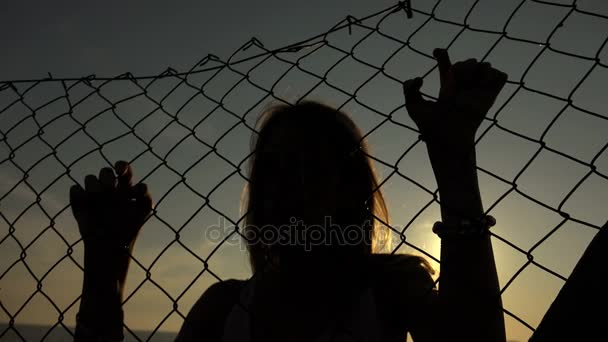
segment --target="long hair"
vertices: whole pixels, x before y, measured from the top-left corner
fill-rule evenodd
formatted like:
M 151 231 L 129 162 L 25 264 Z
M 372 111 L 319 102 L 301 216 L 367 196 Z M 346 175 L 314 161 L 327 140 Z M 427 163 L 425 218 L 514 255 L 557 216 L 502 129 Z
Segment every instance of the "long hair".
M 389 223 L 388 210 L 377 179 L 367 145 L 360 130 L 346 113 L 317 102 L 307 101 L 292 105 L 275 105 L 261 114 L 256 125 L 258 133 L 252 136 L 251 147 L 253 152 L 249 161 L 249 181 L 244 190 L 242 200 L 242 209 L 244 213 L 245 233 L 251 266 L 254 272 L 264 269 L 270 259 L 287 268 L 295 262 L 301 261 L 310 264 L 311 260 L 347 260 L 351 262 L 378 251 L 390 243 L 388 230 L 383 223 Z M 330 241 L 326 237 L 338 238 Z M 294 239 L 294 234 L 302 239 Z

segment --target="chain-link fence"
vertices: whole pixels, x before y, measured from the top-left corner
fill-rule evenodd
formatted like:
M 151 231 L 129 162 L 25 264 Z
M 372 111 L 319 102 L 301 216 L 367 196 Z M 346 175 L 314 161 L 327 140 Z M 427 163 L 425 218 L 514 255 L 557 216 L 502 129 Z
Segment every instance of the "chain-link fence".
M 180 326 L 189 309 L 210 283 L 227 278 L 245 278 L 250 275 L 239 234 L 239 197 L 248 177 L 244 169 L 250 153 L 249 142 L 258 114 L 271 103 L 294 103 L 304 98 L 321 100 L 349 113 L 366 134 L 392 216 L 393 252 L 415 252 L 439 263 L 439 243 L 429 227 L 439 216 L 436 185 L 416 128 L 404 109 L 401 82 L 416 76 L 425 76 L 424 95 L 434 100 L 439 80 L 431 52 L 434 47 L 448 47 L 453 59 L 475 57 L 509 73 L 509 81 L 477 136 L 478 169 L 486 210 L 499 220 L 492 232 L 502 289 L 509 339 L 527 340 L 606 216 L 603 206 L 608 198 L 608 119 L 603 81 L 608 77 L 605 47 L 608 40 L 608 16 L 600 1 L 474 1 L 460 2 L 401 2 L 364 18 L 348 17 L 323 34 L 279 49 L 268 49 L 255 37 L 234 52 L 226 61 L 210 54 L 183 73 L 170 68 L 156 76 L 142 77 L 126 74 L 108 78 L 93 75 L 75 79 L 50 78 L 0 82 L 0 315 L 2 340 L 66 340 L 72 333 L 82 285 L 82 244 L 68 204 L 69 186 L 119 159 L 132 161 L 137 179 L 148 183 L 156 202 L 155 213 L 144 228 L 134 251 L 124 304 L 126 340 L 163 340 Z

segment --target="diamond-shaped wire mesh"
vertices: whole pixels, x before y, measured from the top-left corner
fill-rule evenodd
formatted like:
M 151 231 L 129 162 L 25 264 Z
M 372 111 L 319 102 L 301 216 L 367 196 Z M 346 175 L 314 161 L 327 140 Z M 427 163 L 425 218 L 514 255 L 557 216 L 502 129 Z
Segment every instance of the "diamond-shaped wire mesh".
M 80 295 L 83 247 L 70 212 L 67 193 L 70 185 L 121 158 L 133 164 L 139 180 L 149 184 L 156 203 L 155 213 L 145 226 L 133 255 L 124 304 L 126 340 L 148 340 L 178 329 L 192 304 L 211 282 L 228 278 L 245 278 L 250 275 L 239 233 L 239 197 L 248 177 L 244 169 L 251 152 L 249 144 L 257 115 L 271 103 L 295 103 L 305 98 L 320 100 L 348 112 L 366 133 L 391 211 L 394 252 L 415 252 L 439 263 L 439 242 L 430 231 L 430 222 L 439 217 L 436 185 L 417 130 L 404 109 L 400 83 L 417 75 L 425 78 L 424 95 L 433 100 L 439 82 L 431 51 L 435 47 L 448 47 L 454 59 L 470 57 L 489 61 L 510 75 L 508 83 L 477 136 L 480 182 L 487 210 L 500 221 L 492 232 L 501 283 L 509 338 L 523 340 L 530 336 L 587 245 L 606 218 L 602 205 L 608 198 L 608 118 L 602 82 L 608 76 L 604 53 L 608 35 L 585 35 L 586 25 L 607 28 L 608 16 L 574 1 L 522 0 L 513 6 L 478 0 L 469 2 L 458 22 L 443 15 L 444 0 L 431 4 L 402 2 L 364 18 L 348 17 L 325 33 L 279 49 L 268 49 L 257 39 L 250 40 L 225 61 L 210 54 L 183 73 L 170 68 L 156 76 L 142 77 L 126 74 L 110 78 L 91 76 L 75 79 L 0 81 L 0 320 L 4 322 L 0 340 L 55 339 L 72 333 Z M 546 18 L 532 30 L 522 30 L 522 18 L 543 14 Z M 482 15 L 490 9 L 505 19 L 498 24 Z M 27 324 L 45 325 L 36 336 L 25 330 Z

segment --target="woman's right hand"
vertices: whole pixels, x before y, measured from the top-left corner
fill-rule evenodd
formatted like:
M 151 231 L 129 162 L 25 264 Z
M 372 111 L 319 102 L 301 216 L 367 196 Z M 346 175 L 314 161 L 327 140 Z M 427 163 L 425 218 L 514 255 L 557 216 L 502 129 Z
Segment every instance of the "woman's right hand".
M 423 83 L 421 77 L 404 82 L 405 103 L 409 114 L 419 128 L 423 139 L 427 144 L 429 151 L 442 157 L 459 156 L 460 152 L 467 153 L 473 146 L 476 132 L 507 80 L 508 75 L 494 68 L 487 62 L 480 63 L 474 59 L 458 62 L 452 65 L 447 51 L 442 49 L 434 49 L 434 55 L 437 59 L 440 77 L 440 90 L 437 102 L 423 99 L 420 90 Z
M 114 169 L 107 167 L 100 170 L 99 177 L 90 174 L 85 177 L 85 188 L 76 183 L 70 190 L 70 202 L 74 216 L 78 224 L 79 230 L 86 246 L 95 244 L 100 245 L 131 248 L 141 228 L 152 211 L 152 199 L 147 190 L 146 184 L 140 183 L 132 186 L 132 168 L 126 161 L 120 161 L 115 164 Z
M 115 277 L 122 286 L 126 278 L 130 255 L 136 239 L 144 223 L 150 215 L 153 209 L 152 199 L 145 183 L 132 184 L 132 168 L 126 161 L 120 161 L 115 164 L 114 169 L 107 167 L 100 170 L 99 176 L 89 175 L 85 177 L 84 187 L 78 184 L 72 186 L 70 190 L 70 202 L 73 214 L 78 224 L 79 230 L 85 246 L 85 272 L 88 276 L 101 277 Z
M 89 175 L 85 177 L 84 187 L 78 184 L 70 188 L 70 203 L 84 243 L 84 279 L 79 312 L 77 316 L 77 325 L 75 341 L 108 340 L 122 340 L 123 315 L 121 306 L 132 249 L 138 234 L 153 209 L 152 200 L 145 184 L 132 185 L 132 170 L 127 162 L 118 161 L 113 169 L 108 167 L 100 170 L 99 176 Z

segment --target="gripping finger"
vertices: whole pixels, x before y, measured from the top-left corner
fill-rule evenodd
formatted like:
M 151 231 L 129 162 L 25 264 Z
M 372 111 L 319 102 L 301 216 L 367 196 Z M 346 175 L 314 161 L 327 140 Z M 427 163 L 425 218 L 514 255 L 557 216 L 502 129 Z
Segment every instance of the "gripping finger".
M 139 183 L 134 186 L 133 187 L 133 195 L 135 198 L 139 198 L 146 194 L 148 191 L 148 189 L 147 184 L 143 183 Z
M 437 61 L 440 75 L 440 78 L 442 85 L 447 83 L 449 72 L 452 65 L 447 50 L 438 48 L 433 51 L 433 54 Z
M 115 170 L 118 177 L 118 188 L 123 189 L 129 189 L 132 185 L 133 172 L 131 167 L 129 163 L 125 161 L 119 161 L 115 163 Z
M 79 184 L 76 184 L 70 187 L 70 204 L 74 213 L 78 212 L 82 209 L 84 208 L 85 204 L 86 197 L 86 193 L 83 187 Z
M 87 175 L 85 178 L 85 190 L 88 192 L 94 193 L 101 192 L 101 185 L 97 178 L 93 175 Z
M 477 72 L 479 85 L 484 86 L 491 84 L 493 72 L 493 68 L 489 62 L 483 62 L 478 64 L 477 68 Z
M 454 76 L 459 87 L 468 87 L 472 86 L 480 81 L 478 73 L 479 65 L 476 59 L 471 58 L 464 61 L 457 62 L 453 67 Z
M 455 91 L 454 87 L 455 85 L 455 76 L 453 70 L 453 66 L 450 59 L 448 52 L 444 49 L 435 49 L 433 53 L 436 59 L 438 64 L 440 83 L 439 99 L 442 101 L 448 99 L 452 97 Z
M 99 177 L 99 181 L 102 186 L 103 187 L 107 189 L 111 189 L 116 187 L 116 178 L 113 169 L 109 167 L 105 167 L 100 170 Z
M 404 82 L 403 87 L 405 98 L 405 104 L 408 111 L 411 115 L 417 111 L 422 104 L 423 106 L 424 100 L 420 92 L 420 89 L 423 83 L 421 78 L 417 77 L 417 78 Z
M 491 69 L 491 78 L 490 78 L 488 86 L 498 95 L 506 83 L 508 79 L 508 75 L 507 74 L 496 69 Z
M 149 215 L 153 208 L 153 200 L 151 196 L 145 183 L 137 183 L 133 188 L 136 204 L 138 212 L 141 216 L 141 219 L 146 219 L 148 215 Z

